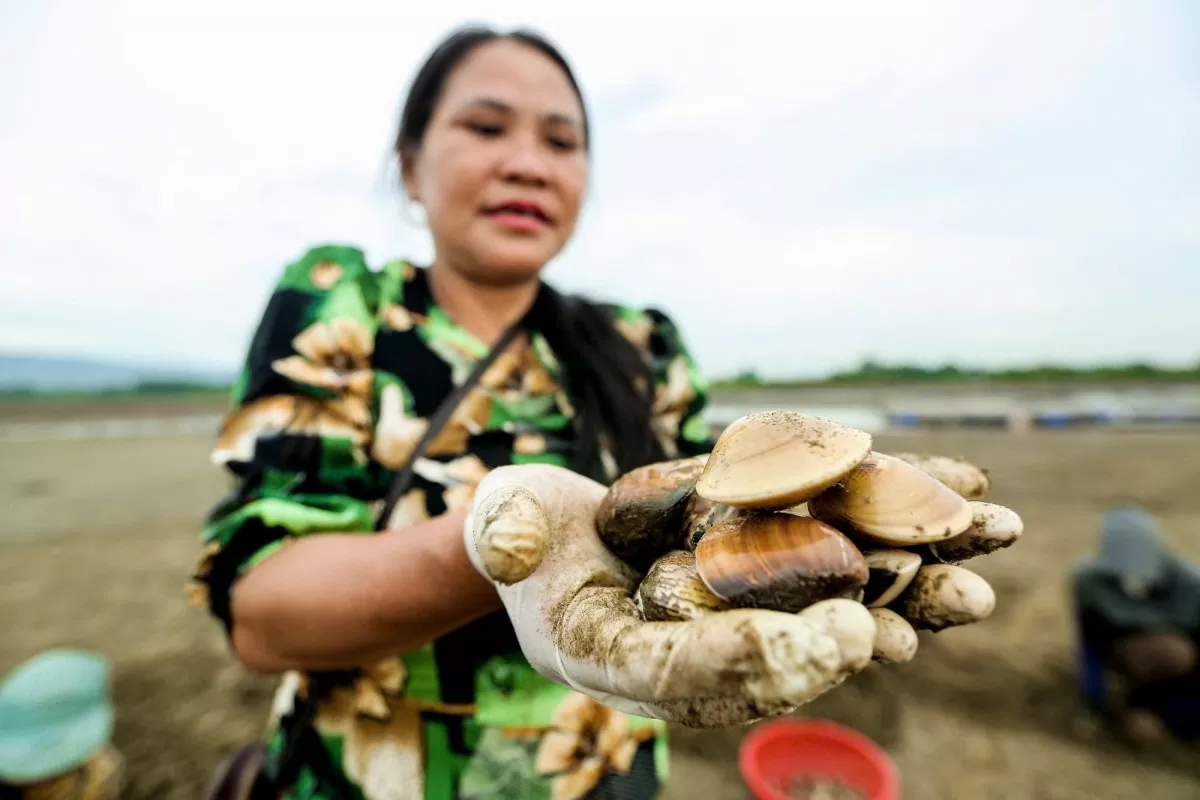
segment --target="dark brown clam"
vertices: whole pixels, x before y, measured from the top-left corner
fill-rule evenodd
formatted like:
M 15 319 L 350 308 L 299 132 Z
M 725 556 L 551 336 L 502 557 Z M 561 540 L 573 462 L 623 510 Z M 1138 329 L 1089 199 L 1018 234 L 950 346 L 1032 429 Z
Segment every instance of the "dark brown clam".
M 908 550 L 890 549 L 872 551 L 865 553 L 865 559 L 869 569 L 869 576 L 861 602 L 871 608 L 886 606 L 905 590 L 916 574 L 922 563 L 922 556 Z
M 646 570 L 657 556 L 679 547 L 696 480 L 705 464 L 701 457 L 655 463 L 634 469 L 615 480 L 598 507 L 595 520 L 599 537 L 613 554 L 639 570 Z
M 826 419 L 786 410 L 749 413 L 727 426 L 718 439 L 697 482 L 697 493 L 708 500 L 741 508 L 764 510 L 780 510 L 801 504 L 838 481 L 869 454 L 872 441 L 870 434 Z
M 686 549 L 694 552 L 699 541 L 714 525 L 731 518 L 749 513 L 745 510 L 707 500 L 693 493 L 687 510 L 684 515 L 682 545 Z
M 869 569 L 863 555 L 849 539 L 837 530 L 817 520 L 785 513 L 749 512 L 728 519 L 713 526 L 699 542 L 696 551 L 697 568 L 702 579 L 713 593 L 733 606 L 763 608 L 795 612 L 821 600 L 845 596 L 866 585 Z
M 694 553 L 675 549 L 655 561 L 638 588 L 635 601 L 646 621 L 681 621 L 698 618 L 707 614 L 729 609 L 730 605 L 713 594 L 699 576 Z
M 808 501 L 807 508 L 812 517 L 826 522 L 853 536 L 863 536 L 889 545 L 901 547 L 945 540 L 964 532 L 972 523 L 972 510 L 968 501 L 929 474 L 902 460 L 882 453 L 873 452 L 834 486 Z

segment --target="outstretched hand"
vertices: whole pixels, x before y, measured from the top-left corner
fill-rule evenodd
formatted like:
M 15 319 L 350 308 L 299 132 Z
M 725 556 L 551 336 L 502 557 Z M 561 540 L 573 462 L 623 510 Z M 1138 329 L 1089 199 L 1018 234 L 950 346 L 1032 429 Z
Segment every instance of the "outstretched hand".
M 477 570 L 494 583 L 526 657 L 540 674 L 621 711 L 696 727 L 739 724 L 787 713 L 821 695 L 874 661 L 906 661 L 916 651 L 916 629 L 936 630 L 985 618 L 995 600 L 990 587 L 976 574 L 948 564 L 985 551 L 958 536 L 958 550 L 926 550 L 912 590 L 886 608 L 871 608 L 854 598 L 823 599 L 795 613 L 762 609 L 736 608 L 681 621 L 645 621 L 633 598 L 643 575 L 611 552 L 601 539 L 596 526 L 597 511 L 608 489 L 565 468 L 548 465 L 513 465 L 495 469 L 479 483 L 464 531 L 466 549 Z M 951 585 L 967 576 L 974 605 L 961 616 L 938 617 L 935 593 L 948 583 L 935 578 L 945 569 L 955 573 Z M 974 502 L 975 517 L 1008 513 L 1007 509 Z
M 833 615 L 820 608 L 799 615 L 767 610 L 737 610 L 684 622 L 643 622 L 631 597 L 641 576 L 607 550 L 597 534 L 594 519 L 607 488 L 570 470 L 546 464 L 498 467 L 480 482 L 465 530 L 467 550 L 480 572 L 494 582 L 526 656 L 539 673 L 618 709 L 639 715 L 700 727 L 734 724 L 787 712 L 818 695 L 869 663 L 874 625 L 865 607 L 848 600 L 835 600 Z M 836 618 L 846 631 L 829 623 Z

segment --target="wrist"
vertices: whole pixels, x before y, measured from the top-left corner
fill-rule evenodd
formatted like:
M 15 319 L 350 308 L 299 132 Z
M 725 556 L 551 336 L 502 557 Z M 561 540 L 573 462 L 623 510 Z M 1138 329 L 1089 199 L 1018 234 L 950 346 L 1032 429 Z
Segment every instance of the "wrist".
M 389 626 L 401 630 L 416 626 L 423 629 L 428 622 L 440 628 L 437 618 L 445 614 L 449 621 L 470 619 L 499 607 L 494 587 L 471 561 L 465 539 L 470 512 L 460 509 L 450 511 L 406 529 L 390 531 L 383 537 L 382 549 L 378 552 L 376 569 L 383 575 L 379 578 L 386 589 L 378 608 Z M 455 587 L 452 593 L 446 587 Z

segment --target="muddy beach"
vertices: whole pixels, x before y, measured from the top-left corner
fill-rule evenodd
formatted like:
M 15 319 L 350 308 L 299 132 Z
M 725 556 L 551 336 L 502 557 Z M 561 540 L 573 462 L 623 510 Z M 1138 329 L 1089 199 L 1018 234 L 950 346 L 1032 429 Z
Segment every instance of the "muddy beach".
M 1135 500 L 1155 514 L 1174 545 L 1194 559 L 1200 554 L 1200 435 L 1093 431 L 1019 434 L 950 432 L 876 436 L 878 450 L 922 450 L 965 456 L 988 468 L 995 483 L 992 498 L 1022 513 L 1027 532 L 1018 546 L 990 557 L 978 568 L 997 590 L 998 606 L 993 618 L 969 629 L 922 635 L 918 657 L 909 664 L 873 668 L 802 710 L 854 726 L 887 748 L 902 770 L 905 800 L 979 798 L 1179 800 L 1200 797 L 1200 752 L 1179 746 L 1152 753 L 1131 750 L 1106 733 L 1078 707 L 1074 687 L 1065 581 L 1071 564 L 1093 546 L 1101 512 L 1111 504 Z M 116 741 L 129 760 L 128 798 L 164 800 L 195 798 L 216 762 L 239 741 L 256 733 L 265 716 L 273 681 L 245 673 L 230 657 L 214 622 L 183 604 L 183 579 L 196 553 L 201 516 L 227 486 L 225 477 L 207 463 L 205 436 L 124 440 L 0 443 L 0 494 L 6 512 L 0 534 L 0 672 L 48 646 L 71 645 L 95 649 L 113 660 L 117 711 Z M 745 798 L 734 760 L 742 730 L 707 732 L 676 730 L 672 777 L 664 798 Z

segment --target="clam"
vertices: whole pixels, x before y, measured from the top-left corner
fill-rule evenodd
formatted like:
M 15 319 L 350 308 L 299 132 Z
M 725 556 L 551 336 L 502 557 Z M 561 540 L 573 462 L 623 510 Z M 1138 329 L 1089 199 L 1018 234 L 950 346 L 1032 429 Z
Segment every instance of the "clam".
M 731 608 L 729 604 L 713 594 L 698 574 L 695 555 L 688 551 L 674 550 L 657 559 L 639 585 L 634 601 L 646 621 L 680 621 L 698 618 L 707 614 Z
M 806 502 L 794 506 L 783 509 L 783 512 L 805 517 L 811 516 L 808 511 Z
M 996 601 L 993 589 L 982 577 L 961 566 L 945 564 L 934 564 L 921 567 L 907 588 L 890 606 L 916 629 L 936 632 L 952 626 L 974 623 L 987 618 L 994 609 Z
M 872 437 L 868 433 L 817 417 L 785 410 L 749 413 L 735 421 L 720 434 L 696 484 L 696 492 L 705 499 L 734 507 L 762 510 L 780 510 L 799 505 L 830 487 L 858 465 L 870 452 Z
M 847 537 L 834 528 L 815 519 L 774 512 L 748 512 L 725 520 L 713 526 L 699 542 L 696 549 L 696 564 L 701 579 L 716 596 L 736 607 L 753 607 L 795 612 L 823 599 L 843 597 L 866 585 L 869 569 L 863 555 Z
M 972 524 L 972 509 L 967 500 L 933 477 L 903 460 L 879 452 L 872 452 L 838 483 L 807 502 L 808 511 L 812 517 L 826 522 L 852 535 L 858 534 L 893 546 L 908 546 L 945 540 L 964 532 Z
M 997 551 L 1013 544 L 1023 534 L 1023 522 L 1019 515 L 1007 507 L 980 501 L 970 501 L 973 514 L 971 526 L 963 533 L 946 540 L 926 545 L 921 549 L 922 556 L 927 563 L 958 564 L 975 557 Z
M 705 464 L 702 459 L 688 458 L 650 464 L 631 470 L 612 483 L 597 510 L 595 519 L 598 535 L 609 550 L 615 555 L 638 569 L 645 569 L 658 556 L 677 547 L 694 491 L 695 481 Z
M 867 551 L 865 558 L 869 571 L 869 576 L 861 602 L 870 608 L 883 607 L 890 603 L 906 589 L 916 574 L 922 563 L 922 556 L 910 551 L 897 549 Z
M 876 632 L 873 645 L 872 660 L 883 663 L 900 663 L 910 661 L 915 655 L 919 642 L 917 634 L 912 625 L 893 610 L 886 608 L 873 608 L 869 610 L 876 623 Z
M 966 499 L 971 500 L 979 500 L 986 496 L 991 486 L 987 471 L 964 459 L 926 453 L 899 452 L 892 455 L 920 469 L 938 480 Z
M 684 548 L 694 552 L 698 543 L 711 527 L 725 520 L 752 512 L 707 500 L 694 493 L 684 516 L 681 541 Z

